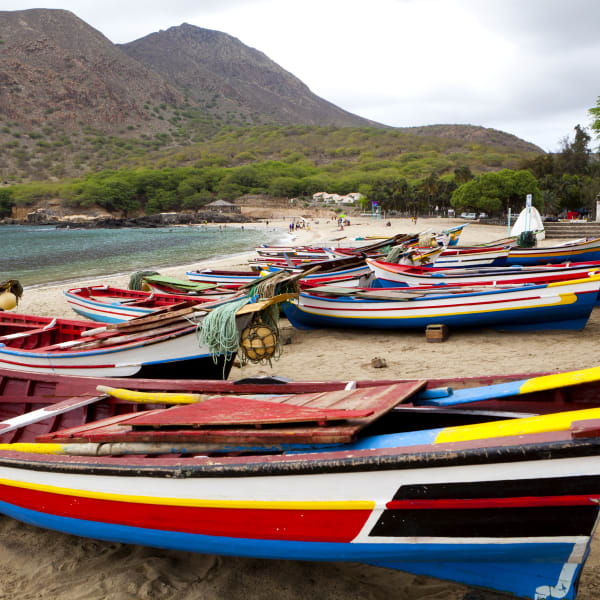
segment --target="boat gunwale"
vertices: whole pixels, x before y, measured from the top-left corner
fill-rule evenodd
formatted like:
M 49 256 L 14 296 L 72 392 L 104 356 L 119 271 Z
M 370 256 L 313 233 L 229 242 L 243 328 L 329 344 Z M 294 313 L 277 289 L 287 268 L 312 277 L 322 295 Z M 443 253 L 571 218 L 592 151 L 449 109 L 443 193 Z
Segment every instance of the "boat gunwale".
M 553 434 L 536 434 L 495 440 L 493 445 L 481 445 L 477 448 L 467 447 L 471 442 L 465 442 L 370 450 L 345 450 L 287 455 L 232 457 L 220 457 L 208 456 L 180 458 L 121 456 L 101 456 L 45 455 L 12 451 L 0 451 L 0 467 L 71 474 L 136 477 L 141 476 L 184 479 L 197 478 L 250 477 L 353 473 L 362 472 L 458 467 L 477 465 L 588 457 L 600 455 L 600 437 L 570 439 L 570 432 L 557 432 Z M 526 443 L 525 439 L 545 437 L 551 440 Z

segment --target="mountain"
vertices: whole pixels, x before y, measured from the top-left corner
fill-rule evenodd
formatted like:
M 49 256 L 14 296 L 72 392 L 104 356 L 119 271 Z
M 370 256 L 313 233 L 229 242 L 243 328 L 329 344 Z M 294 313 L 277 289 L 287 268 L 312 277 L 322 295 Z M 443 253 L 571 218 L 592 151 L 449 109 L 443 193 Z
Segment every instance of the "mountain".
M 141 125 L 147 120 L 146 102 L 176 104 L 185 102 L 183 93 L 167 84 L 161 76 L 128 56 L 103 35 L 70 12 L 63 10 L 34 9 L 21 11 L 0 11 L 0 116 L 25 127 L 40 125 L 61 127 L 68 131 L 91 127 L 104 131 L 117 131 L 125 127 Z M 156 118 L 151 129 L 167 131 L 167 125 Z
M 139 159 L 157 166 L 176 163 L 183 150 L 214 139 L 231 128 L 246 130 L 255 126 L 286 127 L 295 126 L 325 128 L 319 135 L 333 135 L 331 142 L 321 139 L 317 147 L 329 157 L 355 154 L 354 142 L 342 150 L 337 142 L 335 128 L 361 128 L 409 133 L 431 147 L 459 149 L 474 143 L 502 149 L 504 153 L 542 152 L 535 146 L 505 133 L 474 126 L 448 125 L 394 129 L 354 115 L 315 95 L 304 83 L 257 50 L 249 47 L 230 35 L 185 24 L 154 33 L 127 44 L 117 45 L 69 11 L 54 9 L 35 9 L 0 12 L 0 183 L 60 178 L 132 163 Z M 273 157 L 294 151 L 287 136 L 273 150 Z M 220 164 L 244 153 L 244 149 L 218 157 Z M 381 148 L 365 148 L 381 156 Z M 393 144 L 383 154 L 394 155 Z M 421 144 L 411 142 L 411 147 L 419 148 Z
M 382 126 L 374 122 L 350 113 L 315 95 L 304 83 L 272 61 L 263 53 L 245 45 L 236 38 L 221 32 L 204 29 L 184 23 L 120 46 L 125 53 L 159 74 L 173 86 L 186 91 L 191 98 L 206 108 L 216 108 L 218 112 L 234 114 L 241 123 L 265 123 L 343 126 Z

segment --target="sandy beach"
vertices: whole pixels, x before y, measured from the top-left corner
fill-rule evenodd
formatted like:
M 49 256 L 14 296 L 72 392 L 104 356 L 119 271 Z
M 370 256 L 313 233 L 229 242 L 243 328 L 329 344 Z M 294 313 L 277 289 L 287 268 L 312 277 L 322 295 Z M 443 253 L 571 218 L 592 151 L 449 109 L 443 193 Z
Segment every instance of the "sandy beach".
M 276 599 L 295 600 L 310 597 L 332 599 L 458 600 L 465 596 L 467 588 L 418 576 L 360 565 L 267 561 L 198 555 L 93 541 L 40 530 L 0 516 L 0 599 L 64 598 L 68 600 L 133 599 Z M 600 332 L 600 310 L 596 308 L 584 331 L 567 332 L 501 333 L 492 330 L 452 331 L 445 343 L 428 343 L 423 332 L 377 332 L 353 330 L 295 330 L 283 319 L 282 332 L 290 341 L 279 360 L 270 365 L 251 365 L 233 368 L 230 379 L 256 375 L 277 375 L 296 380 L 421 378 L 533 372 L 579 369 L 598 365 L 597 342 Z M 333 221 L 322 218 L 307 230 L 297 230 L 295 244 L 318 243 L 333 245 L 336 237 L 341 245 L 355 245 L 353 237 L 381 236 L 443 229 L 459 222 L 440 219 L 420 219 L 416 225 L 407 219 L 391 219 L 392 225 L 362 217 L 340 232 Z M 64 285 L 27 288 L 17 312 L 45 315 L 75 317 L 63 297 Z M 591 600 L 600 597 L 600 543 L 596 537 L 581 580 L 579 600 Z M 507 228 L 470 223 L 462 234 L 461 244 L 489 242 L 507 236 Z M 214 266 L 244 268 L 248 257 L 255 255 L 249 248 L 249 254 L 210 263 Z M 161 274 L 185 279 L 186 270 L 208 266 L 202 262 L 161 270 Z M 127 288 L 128 275 L 81 282 L 77 284 L 101 283 Z M 377 357 L 385 360 L 387 368 L 373 368 L 370 361 Z M 268 224 L 286 231 L 290 221 L 280 220 Z M 543 245 L 550 245 L 557 240 L 546 240 Z M 496 598 L 474 595 L 470 598 Z

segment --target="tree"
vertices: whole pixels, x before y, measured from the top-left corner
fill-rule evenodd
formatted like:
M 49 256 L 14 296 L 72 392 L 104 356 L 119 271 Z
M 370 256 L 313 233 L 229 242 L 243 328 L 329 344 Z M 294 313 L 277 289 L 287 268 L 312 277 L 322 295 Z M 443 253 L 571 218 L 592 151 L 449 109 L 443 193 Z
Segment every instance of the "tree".
M 455 181 L 457 185 L 461 185 L 473 179 L 473 175 L 470 168 L 466 166 L 460 166 L 455 169 L 454 172 Z
M 590 126 L 591 130 L 595 133 L 597 138 L 600 138 L 600 95 L 597 99 L 597 105 L 589 109 L 588 112 L 592 118 L 592 122 Z
M 0 217 L 10 216 L 12 212 L 12 207 L 14 204 L 12 197 L 12 189 L 4 188 L 0 190 Z
M 403 177 L 387 177 L 375 181 L 368 196 L 369 203 L 376 202 L 378 206 L 387 211 L 392 210 L 406 213 L 410 213 L 414 199 L 414 190 Z
M 587 131 L 579 125 L 575 125 L 575 135 L 574 141 L 570 142 L 569 138 L 565 137 L 562 141 L 562 148 L 556 158 L 559 172 L 564 173 L 578 175 L 588 174 L 590 164 L 591 152 L 589 145 L 591 138 Z
M 451 200 L 452 206 L 458 210 L 482 211 L 490 213 L 507 212 L 509 208 L 519 211 L 523 208 L 527 194 L 532 194 L 533 202 L 537 207 L 542 207 L 542 195 L 535 178 L 531 172 L 526 170 L 516 171 L 505 169 L 497 173 L 485 173 L 462 185 L 453 192 Z

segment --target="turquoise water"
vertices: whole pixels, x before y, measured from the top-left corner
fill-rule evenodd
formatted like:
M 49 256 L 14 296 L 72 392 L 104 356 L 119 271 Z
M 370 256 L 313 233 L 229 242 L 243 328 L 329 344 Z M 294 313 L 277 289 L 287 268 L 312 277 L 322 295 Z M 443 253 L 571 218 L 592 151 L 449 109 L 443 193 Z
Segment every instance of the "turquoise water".
M 122 273 L 130 273 L 141 270 L 157 270 L 161 267 L 190 264 L 253 250 L 256 245 L 263 243 L 273 243 L 286 238 L 286 232 L 263 226 L 254 228 L 229 225 L 224 228 L 199 226 L 147 229 L 57 229 L 53 227 L 0 225 L 0 281 L 7 279 L 17 279 L 25 286 Z

